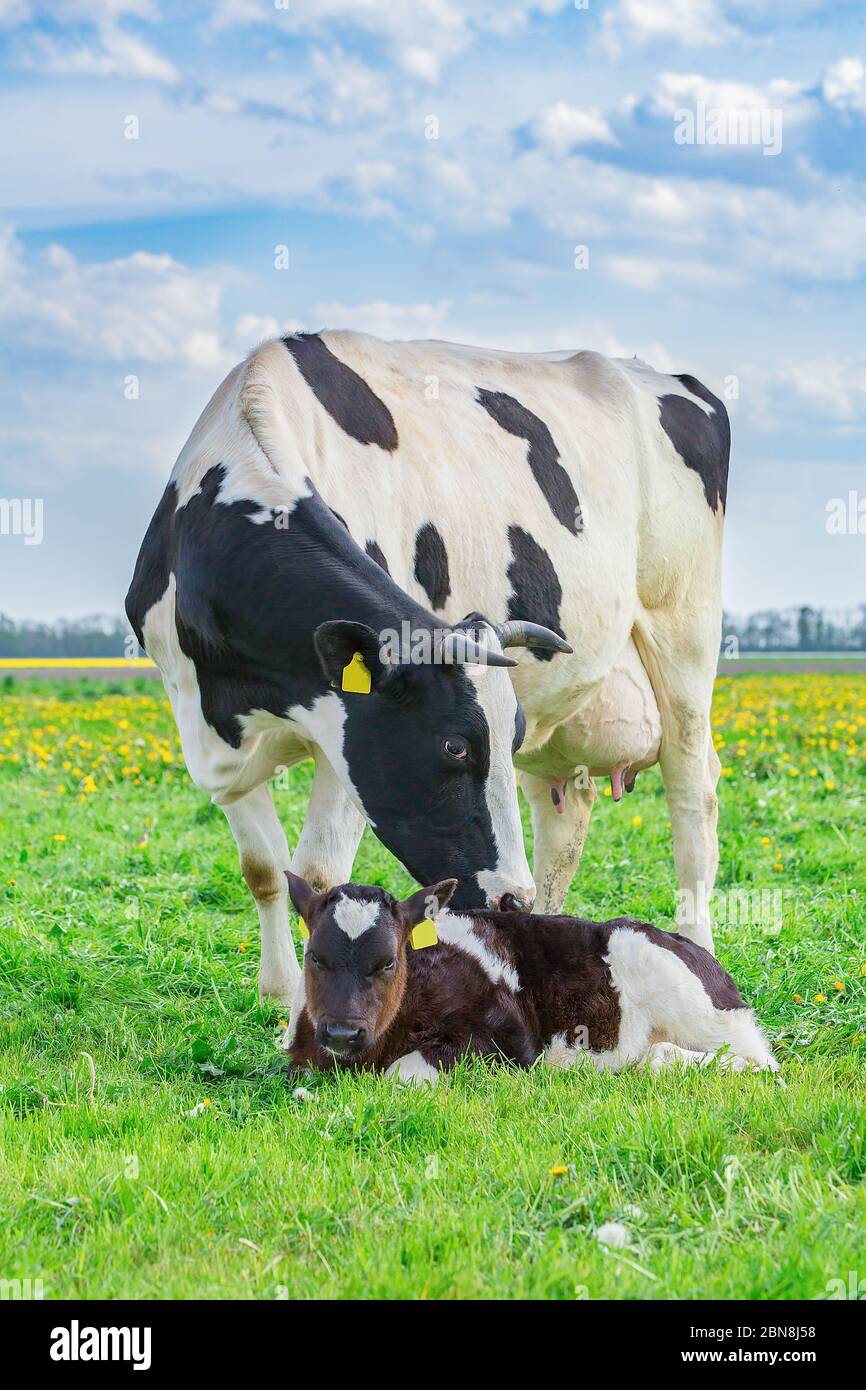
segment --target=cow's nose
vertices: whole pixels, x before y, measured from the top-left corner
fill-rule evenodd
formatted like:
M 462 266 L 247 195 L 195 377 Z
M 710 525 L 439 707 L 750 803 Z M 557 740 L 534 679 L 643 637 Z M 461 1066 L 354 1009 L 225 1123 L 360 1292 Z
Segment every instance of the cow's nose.
M 531 912 L 535 899 L 535 893 L 534 889 L 530 894 L 523 892 L 519 894 L 514 892 L 506 892 L 495 899 L 493 905 L 496 910 L 507 912 Z
M 334 1053 L 345 1053 L 359 1051 L 364 1045 L 366 1041 L 366 1030 L 363 1026 L 354 1024 L 328 1023 L 323 1023 L 320 1030 L 322 1044 Z

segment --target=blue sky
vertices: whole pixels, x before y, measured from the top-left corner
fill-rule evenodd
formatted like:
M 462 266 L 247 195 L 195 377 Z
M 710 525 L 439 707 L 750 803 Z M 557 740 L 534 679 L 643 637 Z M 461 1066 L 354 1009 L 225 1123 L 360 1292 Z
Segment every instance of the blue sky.
M 324 0 L 220 0 L 209 6 L 178 0 L 0 0 L 0 137 L 4 146 L 0 251 L 0 400 L 6 432 L 0 496 L 45 499 L 42 544 L 0 534 L 0 611 L 37 618 L 120 610 L 139 541 L 180 446 L 221 375 L 261 337 L 291 327 L 355 327 L 393 337 L 433 336 L 521 349 L 584 348 L 645 357 L 663 370 L 692 371 L 729 400 L 735 438 L 726 541 L 725 604 L 736 612 L 809 601 L 842 608 L 866 600 L 866 535 L 827 534 L 827 502 L 866 494 L 866 155 L 866 24 L 860 0 L 587 0 Z M 683 111 L 727 122 L 733 112 L 755 117 L 757 138 L 746 143 L 678 143 Z M 768 154 L 772 124 L 780 120 L 781 149 Z M 275 247 L 288 247 L 289 269 L 275 268 Z M 587 247 L 588 266 L 575 269 L 576 246 Z M 138 378 L 138 399 L 126 399 L 128 378 Z

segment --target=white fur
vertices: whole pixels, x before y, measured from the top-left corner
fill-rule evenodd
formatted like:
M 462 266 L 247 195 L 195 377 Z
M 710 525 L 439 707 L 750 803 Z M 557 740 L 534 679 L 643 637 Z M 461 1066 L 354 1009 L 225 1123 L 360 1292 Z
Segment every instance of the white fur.
M 512 746 L 517 710 L 517 699 L 505 669 L 487 666 L 467 666 L 465 670 L 474 687 L 477 700 L 485 714 L 490 735 L 489 765 L 485 795 L 496 842 L 497 860 L 495 868 L 477 873 L 477 880 L 489 903 L 496 903 L 505 894 L 510 893 L 531 905 L 535 895 L 535 885 L 526 857 L 512 758 Z
M 567 1035 L 563 1032 L 554 1035 L 545 1050 L 544 1057 L 548 1064 L 566 1070 L 571 1068 L 574 1064 L 579 1051 L 576 1047 L 569 1043 Z
M 675 953 L 652 942 L 645 934 L 622 927 L 611 934 L 606 959 L 612 983 L 618 992 L 621 1015 L 620 1034 L 616 1048 L 595 1058 L 597 1066 L 619 1070 L 622 1066 L 643 1061 L 655 1043 L 673 1044 L 695 1056 L 727 1049 L 733 1058 L 742 1058 L 755 1067 L 775 1070 L 779 1068 L 750 1009 L 717 1009 L 696 975 Z M 654 1059 L 676 1053 L 653 1053 Z M 725 1065 L 737 1069 L 731 1061 Z
M 439 1079 L 439 1070 L 425 1061 L 420 1051 L 417 1050 L 398 1059 L 387 1068 L 385 1075 L 389 1078 L 394 1078 L 405 1084 L 420 1086 L 425 1084 L 436 1085 Z
M 374 926 L 381 905 L 376 901 L 365 901 L 342 894 L 338 899 L 334 907 L 334 922 L 350 940 L 355 940 Z
M 514 994 L 520 990 L 519 976 L 511 965 L 489 949 L 474 931 L 472 919 L 458 914 L 453 914 L 446 909 L 439 913 L 436 919 L 436 929 L 439 940 L 462 950 L 474 958 L 494 984 L 504 983 Z

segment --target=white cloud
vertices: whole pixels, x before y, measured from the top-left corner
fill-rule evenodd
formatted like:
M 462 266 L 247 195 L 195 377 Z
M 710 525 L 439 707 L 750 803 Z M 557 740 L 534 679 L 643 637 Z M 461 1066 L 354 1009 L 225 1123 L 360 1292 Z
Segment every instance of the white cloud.
M 603 260 L 603 268 L 610 278 L 629 287 L 644 290 L 653 290 L 663 286 L 670 293 L 675 293 L 683 287 L 694 289 L 711 289 L 737 284 L 742 277 L 733 269 L 703 261 L 657 258 L 642 256 L 610 255 Z
M 390 339 L 439 337 L 443 335 L 451 304 L 450 300 L 441 300 L 435 303 L 398 303 L 382 300 L 352 305 L 340 303 L 317 303 L 314 307 L 313 316 L 317 324 L 324 328 L 349 328 Z
M 234 326 L 233 339 L 240 353 L 245 354 L 258 344 L 267 339 L 284 336 L 304 330 L 308 326 L 297 320 L 285 320 L 281 322 L 271 316 L 246 313 L 238 318 Z
M 441 58 L 434 50 L 416 45 L 410 45 L 401 51 L 399 55 L 400 65 L 406 73 L 430 85 L 436 85 L 439 80 L 441 68 Z
M 607 48 L 617 55 L 625 49 L 650 43 L 675 43 L 687 47 L 711 47 L 726 44 L 738 35 L 738 29 L 724 18 L 721 4 L 716 0 L 619 0 L 605 12 L 602 31 Z
M 725 79 L 709 78 L 697 73 L 662 72 L 658 77 L 649 101 L 650 109 L 657 115 L 672 115 L 685 104 L 693 106 L 700 102 L 706 107 L 726 111 L 739 111 L 783 109 L 786 122 L 804 119 L 816 112 L 816 103 L 808 98 L 800 84 L 784 79 L 772 79 L 761 86 Z
M 26 23 L 38 17 L 46 18 L 53 24 L 61 23 L 70 24 L 76 23 L 95 24 L 125 16 L 132 16 L 153 21 L 159 17 L 155 0 L 64 0 L 61 14 L 55 0 L 0 0 L 0 27 L 12 27 Z
M 549 16 L 569 7 L 572 0 L 513 0 L 504 6 L 501 0 L 306 0 L 283 11 L 257 0 L 219 0 L 210 20 L 216 30 L 232 27 L 275 24 L 281 31 L 318 37 L 331 34 L 347 42 L 348 31 L 356 27 L 386 44 L 392 59 L 407 75 L 427 85 L 437 85 L 443 65 L 460 54 L 485 33 L 505 35 L 527 27 L 535 16 Z
M 370 193 L 394 181 L 397 172 L 395 167 L 392 163 L 385 161 L 362 161 L 355 165 L 353 172 L 354 180 L 361 192 Z
M 19 63 L 25 68 L 55 75 L 125 77 L 137 78 L 172 85 L 180 82 L 180 74 L 173 64 L 146 42 L 111 23 L 99 25 L 98 34 L 92 42 L 72 42 L 43 33 L 33 34 L 20 50 Z
M 319 85 L 314 95 L 321 115 L 330 125 L 348 122 L 356 123 L 361 116 L 384 114 L 391 103 L 390 85 L 382 72 L 368 66 L 360 60 L 347 54 L 338 47 L 327 51 L 317 49 L 311 56 L 311 70 Z
M 563 155 L 576 146 L 590 144 L 617 144 L 616 140 L 605 118 L 598 111 L 577 109 L 564 101 L 558 101 L 543 111 L 534 124 L 533 133 L 538 143 L 555 155 Z
M 222 289 L 210 276 L 187 267 L 167 256 L 138 251 L 125 258 L 84 264 L 63 247 L 55 244 L 36 262 L 27 261 L 10 228 L 0 240 L 0 267 L 4 270 L 0 292 L 0 318 L 17 341 L 81 359 L 113 362 L 177 364 L 217 371 L 231 365 L 220 339 L 219 312 Z
M 769 376 L 770 388 L 789 390 L 821 416 L 839 421 L 866 420 L 866 354 L 840 356 L 828 354 L 821 357 L 785 363 Z
M 30 7 L 26 0 L 0 0 L 0 27 L 12 27 L 26 22 L 31 16 Z
M 822 94 L 826 102 L 838 109 L 866 113 L 866 66 L 861 58 L 854 56 L 841 58 L 826 69 L 822 82 Z

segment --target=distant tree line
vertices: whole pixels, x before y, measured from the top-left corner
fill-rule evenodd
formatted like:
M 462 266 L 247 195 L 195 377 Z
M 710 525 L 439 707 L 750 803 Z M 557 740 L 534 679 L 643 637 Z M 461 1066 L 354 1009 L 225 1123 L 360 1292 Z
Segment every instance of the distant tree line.
M 866 602 L 853 609 L 842 611 L 805 607 L 760 611 L 745 617 L 724 613 L 722 647 L 734 637 L 741 651 L 866 651 L 866 607 Z M 128 656 L 138 654 L 138 647 L 132 647 L 129 625 L 123 618 L 99 615 L 76 619 L 59 619 L 49 623 L 14 620 L 0 613 L 0 657 Z
M 827 610 L 807 606 L 757 612 L 746 617 L 738 617 L 726 612 L 723 618 L 723 652 L 727 641 L 736 637 L 740 651 L 866 651 L 866 603 L 849 610 Z
M 16 621 L 0 613 L 0 657 L 66 657 L 111 656 L 119 657 L 139 654 L 137 645 L 130 647 L 130 628 L 124 618 L 95 615 L 78 619 L 59 619 L 49 623 L 29 621 Z

